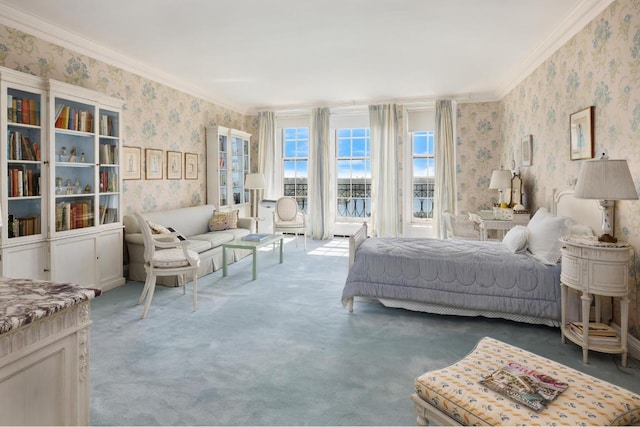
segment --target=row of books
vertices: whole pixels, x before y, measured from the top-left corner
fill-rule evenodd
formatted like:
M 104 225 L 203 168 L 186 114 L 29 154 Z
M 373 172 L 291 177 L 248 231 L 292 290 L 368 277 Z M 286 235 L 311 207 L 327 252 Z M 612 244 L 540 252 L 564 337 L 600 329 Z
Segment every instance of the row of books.
M 100 224 L 107 224 L 114 223 L 118 221 L 118 212 L 117 208 L 110 208 L 105 205 L 100 205 L 99 208 L 100 220 Z
M 614 329 L 603 323 L 594 323 L 592 322 L 588 324 L 588 340 L 590 344 L 603 345 L 610 345 L 615 346 L 620 345 L 620 339 Z M 581 338 L 583 337 L 584 328 L 582 322 L 570 322 L 567 326 L 568 331 Z
M 9 130 L 8 135 L 7 156 L 9 160 L 25 160 L 40 161 L 40 148 L 37 141 L 33 141 L 26 135 L 18 131 Z
M 58 104 L 56 107 L 56 114 L 55 127 L 59 129 L 65 129 L 86 132 L 93 132 L 93 116 L 91 111 L 73 108 L 67 105 Z
M 100 173 L 100 184 L 99 192 L 115 192 L 119 191 L 118 188 L 118 175 L 115 170 L 102 170 Z
M 21 167 L 10 167 L 8 170 L 8 177 L 7 181 L 8 187 L 8 197 L 40 196 L 40 172 L 31 168 Z
M 8 217 L 9 221 L 7 225 L 9 238 L 41 234 L 41 219 L 39 215 L 34 215 L 23 217 L 17 217 L 10 213 Z
M 56 231 L 63 231 L 88 227 L 93 226 L 94 222 L 93 203 L 89 200 L 81 200 L 83 201 L 65 202 L 56 203 Z
M 117 136 L 115 132 L 114 121 L 113 117 L 106 114 L 100 114 L 100 135 L 107 136 Z
M 225 162 L 226 164 L 225 158 L 221 156 L 219 159 L 219 169 L 225 169 Z
M 10 94 L 9 93 L 7 101 L 8 122 L 15 123 L 26 124 L 38 126 L 40 125 L 40 102 L 34 99 L 17 97 Z
M 99 158 L 100 164 L 119 164 L 119 154 L 117 145 L 104 144 L 100 144 L 99 154 Z

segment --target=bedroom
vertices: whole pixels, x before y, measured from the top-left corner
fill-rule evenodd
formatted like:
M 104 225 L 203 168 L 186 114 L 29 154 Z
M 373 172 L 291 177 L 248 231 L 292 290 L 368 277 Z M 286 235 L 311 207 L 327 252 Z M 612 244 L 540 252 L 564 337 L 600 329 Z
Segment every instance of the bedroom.
M 526 134 L 534 134 L 534 150 L 532 166 L 522 169 L 530 206 L 550 206 L 552 188 L 565 188 L 571 179 L 576 177 L 579 165 L 568 158 L 568 114 L 594 104 L 596 113 L 595 137 L 596 147 L 607 148 L 612 158 L 627 158 L 634 178 L 640 177 L 640 154 L 637 149 L 639 111 L 638 64 L 636 33 L 640 24 L 640 10 L 636 1 L 620 0 L 613 3 L 538 67 L 525 74 L 525 78 L 502 99 L 485 102 L 459 102 L 458 107 L 457 135 L 459 142 L 458 176 L 459 210 L 466 211 L 474 209 L 496 196 L 487 187 L 489 171 L 511 160 L 520 137 Z M 50 41 L 36 36 L 23 38 L 12 30 L 13 26 L 7 23 L 0 28 L 0 43 L 8 49 L 2 52 L 2 64 L 8 67 L 57 76 L 64 76 L 64 60 L 78 56 L 91 75 L 88 84 L 99 89 L 102 77 L 117 89 L 108 88 L 129 98 L 133 106 L 128 122 L 146 123 L 151 115 L 147 111 L 156 110 L 161 116 L 168 113 L 167 103 L 192 106 L 194 96 L 111 67 L 66 47 L 60 48 L 49 45 Z M 180 131 L 179 142 L 173 138 L 174 128 L 158 124 L 154 135 L 142 133 L 142 128 L 131 129 L 131 139 L 140 139 L 140 145 L 156 143 L 164 149 L 171 149 L 173 144 L 183 151 L 205 152 L 199 145 L 201 140 L 200 123 L 219 122 L 257 134 L 255 116 L 244 115 L 222 106 L 196 102 L 199 109 L 206 105 L 207 112 L 196 113 L 198 124 L 181 122 L 177 127 Z M 181 199 L 164 196 L 167 181 L 131 184 L 126 190 L 125 203 L 127 211 L 163 209 L 203 202 L 204 180 L 182 182 Z M 616 233 L 625 237 L 635 247 L 640 246 L 640 204 L 636 202 L 620 202 L 616 214 Z M 633 288 L 631 298 L 633 302 L 629 319 L 637 334 L 638 322 L 638 289 Z M 51 70 L 40 70 L 37 59 L 41 56 L 56 59 Z M 80 74 L 77 81 L 84 80 Z

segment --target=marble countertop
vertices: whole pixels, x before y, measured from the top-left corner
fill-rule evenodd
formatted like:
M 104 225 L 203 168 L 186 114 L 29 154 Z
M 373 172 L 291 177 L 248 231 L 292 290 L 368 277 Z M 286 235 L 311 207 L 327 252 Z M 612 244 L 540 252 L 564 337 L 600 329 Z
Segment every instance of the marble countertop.
M 85 301 L 92 299 L 100 295 L 101 291 L 97 289 L 85 288 L 75 284 L 36 280 L 4 278 L 0 277 L 0 335 L 56 313 Z

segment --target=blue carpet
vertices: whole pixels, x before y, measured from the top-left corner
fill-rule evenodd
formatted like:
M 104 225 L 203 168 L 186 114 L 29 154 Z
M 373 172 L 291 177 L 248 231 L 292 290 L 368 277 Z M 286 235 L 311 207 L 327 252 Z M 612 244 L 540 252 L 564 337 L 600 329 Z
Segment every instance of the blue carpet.
M 190 283 L 184 296 L 181 289 L 159 286 L 146 319 L 139 319 L 143 307 L 135 305 L 143 283 L 130 282 L 97 298 L 92 304 L 91 355 L 91 425 L 416 425 L 411 396 L 414 378 L 429 370 L 441 368 L 465 356 L 482 336 L 491 336 L 640 393 L 638 362 L 630 358 L 628 369 L 619 367 L 620 356 L 591 352 L 588 366 L 582 363 L 582 350 L 574 344 L 561 344 L 559 329 L 492 319 L 432 315 L 385 307 L 376 301 L 357 299 L 353 315 L 343 309 L 340 298 L 347 272 L 347 239 L 328 241 L 308 241 L 308 251 L 290 241 L 285 246 L 284 265 L 271 250 L 258 252 L 258 279 L 252 282 L 250 256 L 230 266 L 227 278 L 219 271 L 199 279 L 198 310 L 193 312 Z

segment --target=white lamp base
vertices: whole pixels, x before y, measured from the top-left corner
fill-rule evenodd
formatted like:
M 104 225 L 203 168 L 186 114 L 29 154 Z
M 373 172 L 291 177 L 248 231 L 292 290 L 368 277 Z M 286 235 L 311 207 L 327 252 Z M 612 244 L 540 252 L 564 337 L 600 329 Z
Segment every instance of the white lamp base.
M 602 242 L 612 243 L 616 243 L 617 239 L 612 234 L 612 229 L 610 220 L 609 209 L 610 208 L 614 209 L 615 201 L 609 200 L 603 200 L 599 201 L 602 212 L 602 224 L 601 226 L 603 234 L 597 239 Z

